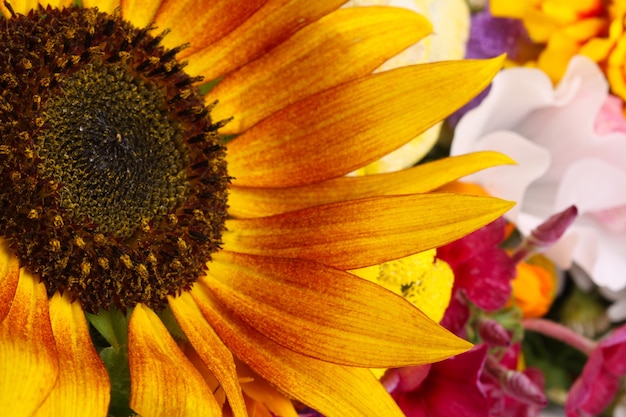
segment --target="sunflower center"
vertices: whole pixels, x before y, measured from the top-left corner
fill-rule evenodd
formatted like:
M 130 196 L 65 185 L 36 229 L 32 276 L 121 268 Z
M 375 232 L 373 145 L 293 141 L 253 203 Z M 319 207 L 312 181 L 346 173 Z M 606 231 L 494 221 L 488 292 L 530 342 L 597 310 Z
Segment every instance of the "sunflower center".
M 0 231 L 25 266 L 40 275 L 50 294 L 65 290 L 92 312 L 113 307 L 124 309 L 141 302 L 155 309 L 163 308 L 166 298 L 188 288 L 205 270 L 212 253 L 219 249 L 226 213 L 228 175 L 218 131 L 220 123 L 212 123 L 209 110 L 194 85 L 200 80 L 186 75 L 174 57 L 180 49 L 168 50 L 159 45 L 162 36 L 152 36 L 152 28 L 139 30 L 117 16 L 111 16 L 92 9 L 69 8 L 62 10 L 48 8 L 8 19 L 0 38 Z
M 182 141 L 180 128 L 173 123 L 160 105 L 165 101 L 163 93 L 154 85 L 147 85 L 128 75 L 122 66 L 86 65 L 63 83 L 64 95 L 52 98 L 46 102 L 43 110 L 47 129 L 43 129 L 35 142 L 36 153 L 43 160 L 40 166 L 42 176 L 53 178 L 63 185 L 59 191 L 61 207 L 73 218 L 91 220 L 100 232 L 126 238 L 134 233 L 144 223 L 148 222 L 158 215 L 165 215 L 183 202 L 187 187 L 185 155 L 178 149 Z

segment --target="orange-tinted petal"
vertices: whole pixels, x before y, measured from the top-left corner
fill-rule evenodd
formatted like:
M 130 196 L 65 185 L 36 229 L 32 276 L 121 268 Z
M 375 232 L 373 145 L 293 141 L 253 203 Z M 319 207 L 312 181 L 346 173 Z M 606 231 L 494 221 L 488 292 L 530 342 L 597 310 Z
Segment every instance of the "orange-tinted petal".
M 234 30 L 244 22 L 268 0 L 249 0 L 237 2 L 230 0 L 213 0 L 209 3 L 205 0 L 164 0 L 161 5 L 156 15 L 155 20 L 157 27 L 171 29 L 170 33 L 164 38 L 163 43 L 166 47 L 173 48 L 190 42 L 190 46 L 179 54 L 179 58 L 184 58 L 210 45 Z
M 20 271 L 19 259 L 9 250 L 5 241 L 0 240 L 0 322 L 6 317 L 15 294 L 19 279 Z
M 246 410 L 232 354 L 215 333 L 202 315 L 188 292 L 184 292 L 179 297 L 169 297 L 168 302 L 177 321 L 187 338 L 206 366 L 220 383 L 226 394 L 232 410 L 235 417 L 246 417 Z
M 282 393 L 278 391 L 271 384 L 254 372 L 246 365 L 239 360 L 237 363 L 237 370 L 242 386 L 247 398 L 251 399 L 255 402 L 263 404 L 263 408 L 267 409 L 273 413 L 273 415 L 283 417 L 298 417 L 293 402 Z M 263 410 L 260 406 L 256 408 Z
M 396 259 L 449 243 L 494 220 L 511 207 L 512 203 L 492 198 L 438 193 L 384 197 L 377 197 L 330 204 L 264 218 L 235 220 L 227 220 L 226 225 L 228 231 L 223 235 L 224 249 L 245 253 L 279 257 L 308 259 L 344 269 L 355 269 Z
M 51 392 L 59 372 L 57 353 L 51 327 L 45 286 L 23 268 L 20 270 L 19 283 L 7 315 L 0 325 L 0 409 L 3 415 L 16 417 L 33 415 Z
M 262 119 L 291 104 L 312 94 L 370 73 L 388 59 L 414 43 L 430 32 L 431 27 L 425 18 L 406 9 L 371 7 L 367 8 L 352 8 L 339 10 L 306 27 L 282 44 L 257 60 L 226 77 L 206 97 L 207 104 L 219 100 L 218 104 L 212 112 L 212 117 L 216 120 L 235 118 L 222 129 L 222 133 L 235 133 L 245 130 Z
M 204 75 L 208 81 L 223 75 L 241 66 L 265 53 L 295 33 L 299 29 L 324 16 L 341 5 L 346 0 L 268 0 L 257 12 L 231 32 L 213 44 L 188 57 L 189 65 L 185 70 L 192 75 Z M 231 1 L 230 8 L 240 7 Z
M 208 276 L 201 278 L 201 282 L 210 289 L 223 305 L 263 335 L 290 350 L 321 360 L 356 367 L 388 367 L 426 364 L 442 360 L 471 348 L 469 343 L 455 336 L 433 321 L 403 298 L 375 284 L 351 274 L 313 262 L 297 260 L 244 255 L 222 251 L 215 256 Z
M 140 28 L 148 26 L 153 19 L 160 4 L 160 0 L 120 0 L 122 17 L 126 20 L 130 21 L 134 25 Z M 181 9 L 185 7 L 186 1 L 179 1 L 178 4 Z M 166 29 L 166 27 L 160 27 L 157 29 L 161 30 Z
M 192 294 L 204 316 L 237 357 L 243 360 L 257 373 L 274 385 L 280 390 L 312 407 L 328 417 L 369 417 L 373 416 L 402 417 L 401 411 L 369 370 L 332 364 L 301 355 L 284 348 L 261 335 L 251 327 L 231 316 L 228 311 L 213 300 L 208 291 L 198 285 L 198 290 L 194 290 Z
M 229 214 L 243 218 L 268 216 L 323 204 L 381 195 L 395 195 L 428 192 L 461 177 L 489 167 L 514 163 L 511 159 L 501 154 L 493 152 L 481 152 L 442 159 L 397 172 L 369 175 L 362 177 L 341 177 L 331 180 L 306 186 L 282 188 L 264 188 L 231 186 L 229 192 Z
M 444 192 L 455 193 L 459 193 L 469 195 L 488 196 L 489 194 L 483 187 L 477 184 L 461 181 L 453 181 L 442 186 L 437 189 L 437 191 Z
M 228 144 L 229 174 L 235 177 L 234 184 L 239 186 L 282 187 L 308 184 L 344 175 L 381 157 L 407 142 L 448 115 L 483 89 L 501 66 L 502 58 L 486 61 L 440 62 L 396 69 L 349 82 L 306 98 L 265 119 Z
M 202 376 L 185 356 L 155 313 L 139 303 L 133 311 L 129 323 L 129 364 L 131 380 L 131 392 L 130 407 L 144 417 L 161 416 L 222 416 L 221 411 L 211 391 Z
M 78 302 L 72 303 L 68 294 L 61 296 L 57 293 L 50 300 L 50 319 L 58 354 L 60 370 L 56 384 L 39 411 L 39 415 L 61 416 L 66 417 L 77 416 L 107 416 L 110 397 L 110 385 L 107 371 L 92 343 L 83 310 Z

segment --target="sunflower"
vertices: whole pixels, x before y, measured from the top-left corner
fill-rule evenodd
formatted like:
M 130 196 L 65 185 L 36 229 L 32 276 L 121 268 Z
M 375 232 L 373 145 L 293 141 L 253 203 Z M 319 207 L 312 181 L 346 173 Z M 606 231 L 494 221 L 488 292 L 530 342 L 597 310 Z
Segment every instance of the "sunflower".
M 502 60 L 436 63 L 371 74 L 379 65 L 430 32 L 430 25 L 418 15 L 394 7 L 339 9 L 343 1 L 171 1 L 139 2 L 114 0 L 74 7 L 60 0 L 43 6 L 5 3 L 3 28 L 0 34 L 0 218 L 0 409 L 9 416 L 28 416 L 38 414 L 103 416 L 118 403 L 119 385 L 129 380 L 129 408 L 144 416 L 247 415 L 244 373 L 269 382 L 275 389 L 329 416 L 401 416 L 399 409 L 367 368 L 416 365 L 438 361 L 467 350 L 469 344 L 454 337 L 402 298 L 349 272 L 440 246 L 492 221 L 511 206 L 497 199 L 427 192 L 481 168 L 509 162 L 505 157 L 489 153 L 457 157 L 393 173 L 356 178 L 344 175 L 399 147 L 455 110 L 486 86 Z

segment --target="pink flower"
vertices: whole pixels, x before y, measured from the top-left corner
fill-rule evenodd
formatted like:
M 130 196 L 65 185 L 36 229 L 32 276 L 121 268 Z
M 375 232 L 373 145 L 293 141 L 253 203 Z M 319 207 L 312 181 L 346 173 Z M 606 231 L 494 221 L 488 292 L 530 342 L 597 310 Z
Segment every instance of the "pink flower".
M 608 94 L 608 86 L 603 74 L 594 63 L 585 57 L 577 56 L 572 59 L 567 72 L 557 87 L 553 87 L 547 75 L 537 69 L 513 68 L 502 71 L 494 81 L 490 93 L 483 102 L 460 121 L 455 132 L 451 153 L 457 155 L 479 150 L 496 150 L 506 154 L 518 162 L 518 166 L 492 168 L 467 178 L 485 187 L 490 194 L 519 202 L 517 206 L 506 215 L 525 235 L 551 215 L 575 204 L 579 211 L 579 216 L 561 240 L 546 252 L 560 267 L 568 268 L 573 261 L 583 268 L 597 285 L 615 292 L 626 287 L 626 124 L 620 120 L 620 107 Z
M 580 376 L 575 382 L 569 392 L 565 407 L 568 417 L 588 417 L 598 415 L 612 402 L 619 388 L 620 380 L 626 373 L 626 326 L 622 326 L 614 331 L 609 337 L 600 342 L 590 355 Z

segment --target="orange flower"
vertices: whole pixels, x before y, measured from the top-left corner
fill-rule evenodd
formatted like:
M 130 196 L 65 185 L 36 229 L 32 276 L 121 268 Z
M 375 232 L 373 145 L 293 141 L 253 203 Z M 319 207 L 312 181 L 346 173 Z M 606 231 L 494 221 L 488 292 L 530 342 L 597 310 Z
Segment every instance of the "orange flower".
M 513 291 L 512 300 L 515 305 L 520 308 L 525 318 L 533 318 L 545 316 L 551 306 L 555 296 L 556 290 L 556 275 L 555 267 L 544 257 L 540 255 L 536 255 L 528 262 L 520 262 L 517 266 L 517 275 L 512 282 Z
M 122 381 L 113 362 L 106 369 L 100 357 L 128 358 L 131 409 L 142 415 L 248 415 L 236 364 L 239 360 L 280 391 L 330 416 L 401 416 L 400 410 L 367 368 L 415 365 L 437 361 L 465 351 L 470 344 L 450 334 L 403 298 L 347 272 L 411 255 L 452 241 L 500 216 L 511 204 L 492 198 L 428 192 L 461 176 L 511 160 L 495 153 L 474 154 L 388 174 L 346 178 L 348 173 L 390 152 L 441 120 L 485 87 L 501 65 L 501 60 L 437 63 L 371 74 L 383 62 L 427 34 L 431 27 L 419 15 L 392 7 L 337 10 L 343 1 L 276 0 L 239 2 L 163 1 L 98 2 L 99 9 L 58 9 L 69 1 L 50 2 L 51 8 L 34 10 L 21 4 L 2 9 L 6 17 L 1 35 L 0 160 L 1 249 L 0 254 L 0 408 L 8 415 L 107 415 L 111 390 Z M 97 353 L 84 314 L 111 346 Z M 206 96 L 199 93 L 200 77 L 214 81 Z M 171 29 L 164 37 L 154 27 Z

